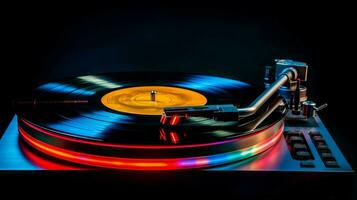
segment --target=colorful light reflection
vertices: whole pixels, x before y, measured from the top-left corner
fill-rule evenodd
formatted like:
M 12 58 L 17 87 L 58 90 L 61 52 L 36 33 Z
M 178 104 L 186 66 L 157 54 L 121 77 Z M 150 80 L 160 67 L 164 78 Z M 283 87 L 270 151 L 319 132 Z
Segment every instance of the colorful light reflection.
M 193 89 L 201 91 L 209 92 L 210 93 L 223 92 L 228 88 L 242 88 L 250 86 L 246 83 L 239 81 L 231 79 L 220 77 L 211 76 L 203 75 L 190 75 L 187 81 L 174 84 L 177 86 Z
M 123 86 L 118 84 L 111 82 L 113 81 L 107 80 L 106 80 L 98 76 L 90 75 L 86 76 L 84 76 L 78 77 L 78 79 L 91 83 L 104 88 L 112 89 L 121 87 Z
M 34 138 L 27 133 L 19 126 L 19 131 L 23 139 L 29 144 L 38 150 L 44 153 L 54 157 L 76 163 L 93 166 L 118 169 L 141 170 L 169 170 L 186 169 L 199 168 L 219 165 L 244 159 L 262 152 L 266 150 L 279 141 L 281 138 L 283 130 L 283 124 L 275 135 L 260 143 L 248 148 L 226 153 L 209 156 L 185 158 L 163 159 L 148 158 L 146 159 L 134 159 L 103 156 L 99 156 L 90 154 L 76 152 L 56 147 L 40 141 Z
M 62 93 L 72 93 L 72 94 L 88 96 L 95 94 L 95 91 L 92 91 L 79 88 L 76 87 L 68 84 L 53 82 L 52 82 L 39 86 L 41 87 L 38 87 L 39 90 L 43 90 L 51 92 Z
M 52 123 L 47 125 L 47 126 L 56 130 L 60 130 L 67 133 L 78 135 L 84 137 L 96 137 L 102 133 L 113 125 L 113 123 L 118 122 L 129 123 L 131 118 L 130 116 L 114 113 L 103 111 L 97 110 L 99 111 L 94 111 L 90 112 L 80 113 L 81 116 L 65 119 L 56 123 Z

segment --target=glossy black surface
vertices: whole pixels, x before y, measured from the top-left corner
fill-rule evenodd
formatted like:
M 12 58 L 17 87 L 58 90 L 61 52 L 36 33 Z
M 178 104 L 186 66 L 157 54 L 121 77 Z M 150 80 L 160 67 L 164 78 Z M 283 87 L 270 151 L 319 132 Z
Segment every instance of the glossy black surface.
M 198 92 L 207 98 L 207 104 L 224 104 L 229 103 L 244 107 L 254 100 L 263 89 L 237 80 L 220 77 L 195 74 L 152 72 L 123 72 L 110 74 L 90 75 L 91 81 L 85 81 L 79 77 L 47 83 L 40 86 L 32 93 L 32 97 L 24 103 L 20 100 L 15 105 L 18 111 L 19 118 L 23 119 L 40 127 L 64 135 L 93 140 L 124 144 L 162 145 L 166 143 L 160 139 L 160 131 L 161 127 L 160 116 L 138 115 L 119 112 L 107 108 L 99 101 L 103 95 L 111 91 L 123 88 L 139 86 L 156 85 L 168 86 L 184 88 Z M 176 145 L 187 144 L 199 144 L 230 139 L 240 135 L 258 131 L 274 124 L 281 120 L 285 114 L 284 110 L 278 110 L 258 124 L 254 130 L 244 130 L 243 126 L 255 123 L 255 119 L 267 112 L 269 102 L 253 116 L 239 121 L 228 122 L 218 121 L 208 118 L 189 118 L 195 126 L 184 127 L 177 131 L 181 141 Z M 80 101 L 86 101 L 86 103 L 77 103 Z M 95 79 L 97 83 L 91 80 Z

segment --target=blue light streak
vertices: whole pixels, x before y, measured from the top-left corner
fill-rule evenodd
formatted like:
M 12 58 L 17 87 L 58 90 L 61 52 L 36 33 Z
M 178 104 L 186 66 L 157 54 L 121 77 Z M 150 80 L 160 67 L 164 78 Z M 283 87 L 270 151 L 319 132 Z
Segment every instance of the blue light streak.
M 62 132 L 79 136 L 95 138 L 99 136 L 108 129 L 112 127 L 114 122 L 116 126 L 121 123 L 130 123 L 131 117 L 126 115 L 117 114 L 104 111 L 92 111 L 94 112 L 82 113 L 81 112 L 81 116 L 73 118 L 68 118 L 60 122 L 49 124 L 48 123 L 48 127 L 58 130 Z
M 68 94 L 70 93 L 74 94 L 81 95 L 89 96 L 95 94 L 95 91 L 92 91 L 79 88 L 72 86 L 72 85 L 55 82 L 51 82 L 40 86 L 38 89 L 46 91 L 60 93 L 64 93 Z
M 181 87 L 188 88 L 198 90 L 212 93 L 219 92 L 224 92 L 224 89 L 231 88 L 242 88 L 247 87 L 250 85 L 249 84 L 239 81 L 231 79 L 220 77 L 201 75 L 191 75 L 188 79 L 187 81 L 174 84 Z
M 120 85 L 109 80 L 105 80 L 104 78 L 97 76 L 91 75 L 87 75 L 89 76 L 82 76 L 77 78 L 84 81 L 91 83 L 101 87 L 104 88 L 112 89 L 122 87 L 122 85 Z

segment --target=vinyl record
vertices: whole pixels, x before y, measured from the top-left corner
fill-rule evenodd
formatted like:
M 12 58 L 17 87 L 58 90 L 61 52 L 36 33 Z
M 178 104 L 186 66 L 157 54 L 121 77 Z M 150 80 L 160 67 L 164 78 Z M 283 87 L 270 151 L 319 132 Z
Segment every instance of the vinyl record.
M 17 101 L 19 128 L 20 134 L 29 145 L 42 152 L 55 158 L 90 166 L 124 169 L 181 169 L 207 167 L 228 163 L 249 157 L 268 149 L 279 139 L 283 128 L 283 118 L 286 113 L 284 106 L 279 109 L 272 109 L 274 103 L 278 97 L 274 96 L 253 116 L 237 121 L 218 121 L 213 119 L 201 117 L 191 117 L 177 129 L 163 126 L 160 122 L 161 115 L 165 107 L 192 106 L 200 106 L 220 104 L 234 104 L 239 107 L 247 106 L 262 92 L 261 88 L 236 80 L 220 77 L 204 75 L 179 73 L 145 72 L 125 72 L 82 76 L 44 84 L 35 89 L 31 101 Z

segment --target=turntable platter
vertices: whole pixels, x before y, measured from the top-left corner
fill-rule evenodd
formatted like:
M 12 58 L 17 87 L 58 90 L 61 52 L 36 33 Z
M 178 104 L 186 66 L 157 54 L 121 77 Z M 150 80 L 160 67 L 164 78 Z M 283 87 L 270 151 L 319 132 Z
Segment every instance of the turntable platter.
M 232 162 L 253 156 L 268 149 L 279 140 L 283 129 L 283 120 L 286 110 L 277 110 L 259 122 L 253 130 L 243 129 L 237 126 L 237 122 L 223 122 L 201 117 L 190 117 L 190 121 L 196 126 L 183 129 L 175 129 L 163 127 L 159 121 L 164 107 L 191 106 L 203 106 L 207 104 L 222 104 L 233 103 L 239 106 L 244 106 L 248 104 L 258 96 L 262 89 L 240 81 L 221 77 L 194 74 L 176 73 L 147 72 L 142 73 L 127 72 L 121 73 L 82 76 L 41 85 L 33 93 L 33 102 L 31 106 L 18 111 L 19 131 L 23 140 L 32 148 L 58 159 L 81 164 L 99 167 L 139 170 L 149 169 L 155 170 L 183 169 L 208 167 Z M 245 121 L 245 124 L 254 123 L 265 113 L 269 106 L 266 106 L 255 115 Z

